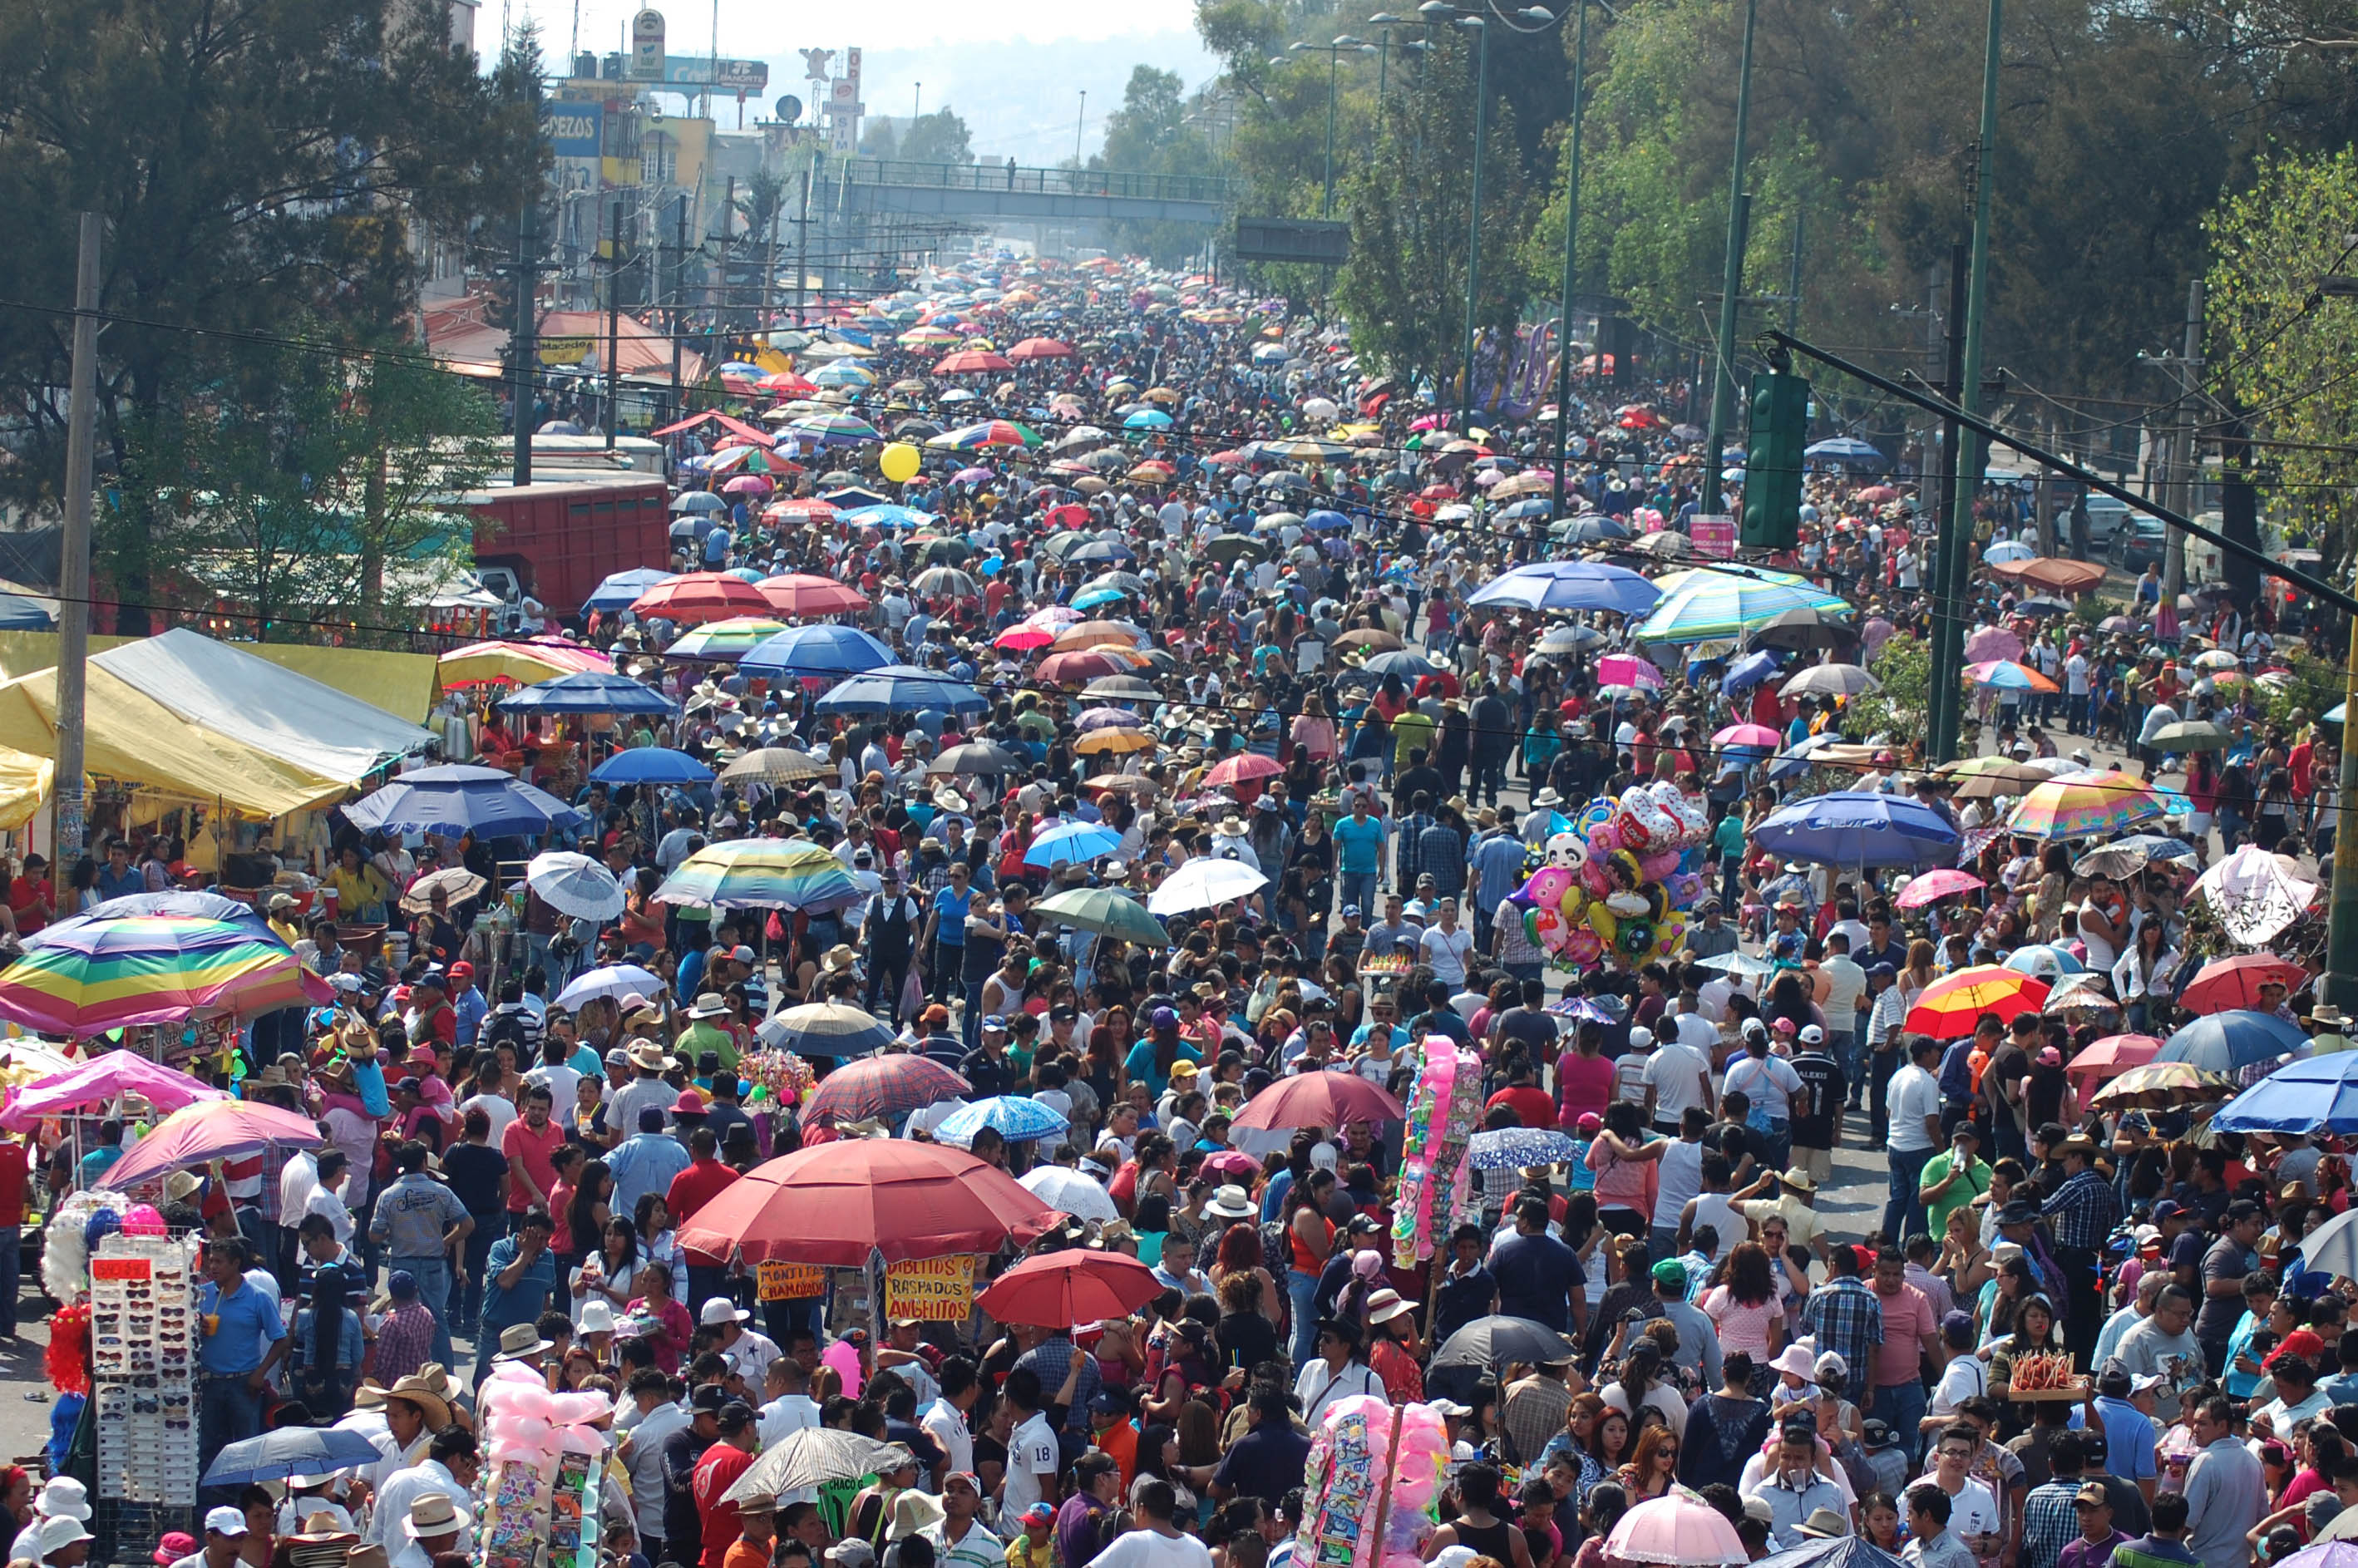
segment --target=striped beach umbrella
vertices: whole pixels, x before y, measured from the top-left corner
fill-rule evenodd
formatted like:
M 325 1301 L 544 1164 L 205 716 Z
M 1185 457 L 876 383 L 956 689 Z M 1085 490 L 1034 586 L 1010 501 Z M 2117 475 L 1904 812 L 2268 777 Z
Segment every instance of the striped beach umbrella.
M 2164 815 L 2164 805 L 2149 784 L 2117 770 L 2065 773 L 2030 789 L 2007 822 L 2008 831 L 2017 836 L 2052 839 L 2110 838 L 2125 831 L 2130 826 Z
M 890 1044 L 895 1035 L 892 1028 L 860 1008 L 840 1002 L 818 1002 L 790 1008 L 772 1016 L 761 1025 L 756 1036 L 764 1046 L 806 1056 L 849 1057 L 864 1055 Z
M 846 413 L 810 414 L 789 424 L 785 431 L 804 442 L 824 447 L 847 447 L 880 441 L 884 438 L 868 421 L 855 415 Z M 820 373 L 823 377 L 849 367 L 838 366 Z
M 1700 570 L 1684 574 L 1676 588 L 1668 589 L 1634 633 L 1639 640 L 1686 643 L 1740 636 L 1745 631 L 1790 611 L 1810 610 L 1845 614 L 1849 602 L 1801 580 L 1779 582 L 1749 573 Z
M 763 600 L 765 614 L 740 616 L 710 623 L 686 633 L 663 652 L 665 658 L 704 663 L 734 663 L 770 639 L 789 629 L 767 612 L 768 601 Z
M 662 885 L 655 897 L 662 903 L 714 909 L 770 908 L 832 912 L 857 903 L 863 893 L 846 868 L 831 853 L 808 841 L 755 838 L 713 844 L 689 857 Z
M 1905 1029 L 1943 1041 L 1973 1033 L 1981 1016 L 1988 1013 L 2005 1023 L 2019 1013 L 2039 1011 L 2050 990 L 2050 985 L 2037 978 L 1999 965 L 1981 965 L 1952 972 L 1928 985 L 1905 1020 Z
M 324 1004 L 333 998 L 329 986 L 280 943 L 242 923 L 189 916 L 152 915 L 77 923 L 26 954 L 0 976 L 0 1018 L 50 1036 L 81 1037 L 134 1025 L 181 1022 L 194 1016 L 253 1017 L 285 1007 Z
M 1004 419 L 994 419 L 951 431 L 932 439 L 927 444 L 959 450 L 976 450 L 995 448 L 1028 449 L 1039 446 L 1043 439 L 1037 433 L 1016 422 Z

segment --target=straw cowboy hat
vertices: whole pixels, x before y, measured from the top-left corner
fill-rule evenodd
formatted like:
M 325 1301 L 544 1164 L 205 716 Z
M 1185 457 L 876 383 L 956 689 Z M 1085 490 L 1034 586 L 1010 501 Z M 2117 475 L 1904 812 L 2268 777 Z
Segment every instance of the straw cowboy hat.
M 446 1492 L 433 1491 L 422 1495 L 413 1501 L 407 1514 L 400 1522 L 401 1532 L 411 1540 L 422 1540 L 459 1534 L 471 1528 L 473 1520 L 469 1511 L 458 1506 Z
M 642 1038 L 631 1041 L 626 1050 L 627 1059 L 633 1067 L 658 1073 L 667 1070 L 673 1064 L 671 1059 L 661 1047 L 652 1041 Z
M 420 1373 L 405 1377 L 381 1391 L 384 1400 L 401 1400 L 417 1406 L 426 1418 L 426 1430 L 435 1433 L 452 1423 L 452 1406 L 447 1395 Z

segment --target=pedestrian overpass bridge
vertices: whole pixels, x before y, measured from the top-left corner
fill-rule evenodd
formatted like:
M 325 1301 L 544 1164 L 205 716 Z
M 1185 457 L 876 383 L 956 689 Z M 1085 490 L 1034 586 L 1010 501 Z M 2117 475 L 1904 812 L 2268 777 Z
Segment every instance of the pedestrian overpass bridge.
M 1022 168 L 1012 162 L 957 164 L 860 158 L 842 165 L 840 178 L 822 178 L 813 195 L 814 206 L 832 211 L 961 218 L 996 217 L 1052 222 L 1103 220 L 1214 225 L 1223 222 L 1228 211 L 1228 181 L 1217 177 L 1131 174 L 1067 168 Z

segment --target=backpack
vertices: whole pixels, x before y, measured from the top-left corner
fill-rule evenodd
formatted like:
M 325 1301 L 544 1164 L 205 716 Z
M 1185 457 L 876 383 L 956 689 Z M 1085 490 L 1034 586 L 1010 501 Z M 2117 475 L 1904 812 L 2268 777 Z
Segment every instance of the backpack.
M 1281 1221 L 1266 1221 L 1260 1224 L 1259 1229 L 1263 1255 L 1263 1265 L 1274 1279 L 1282 1281 L 1292 1267 L 1291 1238 L 1286 1226 Z

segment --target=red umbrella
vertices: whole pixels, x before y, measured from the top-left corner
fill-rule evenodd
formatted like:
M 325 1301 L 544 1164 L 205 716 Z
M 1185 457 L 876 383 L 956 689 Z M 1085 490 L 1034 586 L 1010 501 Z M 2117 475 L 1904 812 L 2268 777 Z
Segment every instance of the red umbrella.
M 1017 342 L 1007 351 L 1006 357 L 1012 361 L 1044 360 L 1071 357 L 1075 351 L 1071 347 L 1058 341 L 1045 338 L 1029 338 Z
M 748 1261 L 776 1260 L 824 1266 L 860 1267 L 877 1250 L 890 1262 L 993 1251 L 1010 1240 L 1027 1244 L 1055 1224 L 1059 1214 L 998 1168 L 965 1152 L 941 1145 L 897 1140 L 862 1139 L 815 1146 L 755 1167 L 707 1203 L 679 1234 L 684 1246 L 719 1257 L 740 1250 Z
M 806 1118 L 815 1122 L 824 1119 L 840 1122 L 896 1116 L 971 1092 L 971 1085 L 957 1074 L 921 1054 L 893 1054 L 851 1062 L 829 1074 L 813 1093 L 806 1108 Z
M 789 573 L 763 579 L 754 586 L 782 613 L 803 616 L 817 616 L 864 611 L 870 603 L 860 592 L 830 579 L 809 574 Z
M 630 608 L 642 617 L 659 617 L 680 622 L 700 622 L 747 615 L 766 617 L 775 613 L 770 600 L 752 584 L 726 572 L 698 572 L 673 577 L 647 590 Z
M 824 523 L 833 521 L 838 514 L 838 509 L 831 503 L 816 498 L 805 498 L 775 502 L 763 509 L 764 520 L 774 522 Z
M 1206 776 L 1205 785 L 1215 788 L 1231 788 L 1249 781 L 1279 775 L 1284 771 L 1274 759 L 1259 753 L 1246 752 L 1230 757 L 1213 767 Z
M 2180 996 L 2180 1005 L 2189 1011 L 2204 1014 L 2239 1009 L 2260 1008 L 2260 987 L 2270 982 L 2285 985 L 2288 990 L 2298 989 L 2308 979 L 2303 968 L 2266 952 L 2213 960 L 2205 965 Z
M 1401 1102 L 1354 1072 L 1322 1071 L 1288 1077 L 1254 1097 L 1233 1120 L 1232 1127 L 1275 1130 L 1316 1127 L 1333 1130 L 1354 1123 L 1405 1119 Z
M 2093 1042 L 2066 1064 L 2066 1073 L 2078 1080 L 2078 1105 L 2083 1114 L 2104 1081 L 2128 1069 L 2152 1063 L 2166 1043 L 2162 1039 L 2149 1035 L 2131 1033 L 2110 1035 Z
M 987 351 L 970 350 L 950 353 L 934 366 L 934 374 L 957 374 L 1007 371 L 1013 368 L 1012 362 L 1005 356 Z
M 1081 649 L 1055 654 L 1043 660 L 1034 673 L 1039 681 L 1055 685 L 1081 685 L 1094 679 L 1126 673 L 1132 665 L 1095 649 Z
M 1015 1265 L 980 1293 L 976 1303 L 1001 1324 L 1062 1326 L 1128 1315 L 1159 1295 L 1163 1288 L 1147 1266 L 1128 1255 L 1075 1249 L 1030 1258 Z

